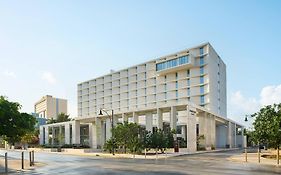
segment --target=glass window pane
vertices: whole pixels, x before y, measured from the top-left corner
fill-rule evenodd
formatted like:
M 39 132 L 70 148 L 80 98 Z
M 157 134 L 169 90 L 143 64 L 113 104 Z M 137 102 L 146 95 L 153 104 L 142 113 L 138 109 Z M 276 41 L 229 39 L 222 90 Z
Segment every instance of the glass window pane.
M 200 65 L 203 65 L 204 63 L 204 57 L 202 55 L 200 58 Z
M 204 94 L 204 86 L 200 86 L 200 94 Z
M 201 94 L 200 99 L 201 104 L 205 103 L 205 99 L 203 94 L 202 96 Z
M 204 54 L 204 49 L 202 48 L 204 47 L 200 48 L 200 55 Z
M 191 76 L 190 75 L 190 70 L 187 70 L 187 77 Z
M 200 74 L 204 74 L 204 67 L 202 65 L 200 68 Z
M 187 86 L 190 86 L 190 80 L 188 78 L 187 82 Z
M 200 84 L 203 84 L 204 82 L 204 77 L 202 76 L 200 76 Z

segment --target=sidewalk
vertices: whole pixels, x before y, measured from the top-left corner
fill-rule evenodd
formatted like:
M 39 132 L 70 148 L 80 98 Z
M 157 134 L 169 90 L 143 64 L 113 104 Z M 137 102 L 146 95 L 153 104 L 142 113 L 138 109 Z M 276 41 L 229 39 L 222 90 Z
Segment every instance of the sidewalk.
M 30 167 L 29 165 L 29 161 L 25 160 L 24 163 L 24 170 L 21 169 L 21 160 L 19 159 L 14 159 L 8 158 L 8 172 L 18 172 L 30 170 L 34 169 L 34 167 Z M 0 174 L 4 174 L 5 172 L 5 162 L 4 157 L 0 157 Z
M 170 149 L 166 152 L 162 154 L 154 155 L 143 155 L 123 154 L 117 154 L 113 155 L 109 153 L 101 152 L 86 152 L 88 151 L 83 152 L 82 150 L 78 151 L 69 149 L 71 150 L 69 150 L 64 152 L 54 152 L 44 151 L 44 149 L 38 149 L 30 148 L 29 151 L 33 150 L 36 152 L 46 152 L 54 154 L 76 155 L 81 156 L 92 156 L 108 158 L 127 158 L 146 159 L 163 159 L 173 157 L 188 155 L 200 154 L 207 153 L 218 152 L 236 150 L 240 148 L 226 149 L 221 149 L 205 151 L 199 151 L 191 153 L 186 151 L 185 149 L 180 149 L 180 152 L 176 153 L 173 152 L 173 149 Z M 155 151 L 150 151 L 147 153 L 155 153 Z
M 281 160 L 280 159 L 280 163 L 278 166 L 277 164 L 277 160 L 275 159 L 270 159 L 262 157 L 260 157 L 260 164 L 258 161 L 258 154 L 256 153 L 247 153 L 247 162 L 245 160 L 245 153 L 242 154 L 233 156 L 228 159 L 236 162 L 251 163 L 258 164 L 268 165 L 272 165 L 276 166 L 281 167 Z M 261 155 L 265 154 L 263 153 L 259 154 Z

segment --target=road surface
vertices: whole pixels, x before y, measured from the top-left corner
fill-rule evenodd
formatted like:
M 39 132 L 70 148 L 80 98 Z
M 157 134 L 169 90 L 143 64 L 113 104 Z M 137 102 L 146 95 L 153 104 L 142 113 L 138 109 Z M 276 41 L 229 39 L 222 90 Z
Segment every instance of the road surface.
M 76 174 L 100 174 L 105 175 L 110 174 L 131 175 L 140 175 L 147 174 L 151 175 L 155 174 L 170 175 L 192 174 L 209 175 L 252 175 L 281 175 L 281 167 L 270 166 L 246 163 L 241 163 L 229 161 L 227 158 L 236 154 L 241 154 L 240 149 L 235 151 L 219 152 L 190 155 L 168 158 L 167 160 L 163 159 L 155 160 L 125 159 L 120 159 L 96 157 L 77 156 L 57 154 L 58 153 L 40 153 L 36 152 L 35 157 L 35 161 L 46 165 L 38 167 L 35 170 L 23 172 L 21 174 L 69 174 L 67 175 Z M 9 152 L 9 157 L 20 157 L 20 152 Z M 6 151 L 0 150 L 0 154 L 2 154 Z M 25 156 L 27 157 L 27 152 Z

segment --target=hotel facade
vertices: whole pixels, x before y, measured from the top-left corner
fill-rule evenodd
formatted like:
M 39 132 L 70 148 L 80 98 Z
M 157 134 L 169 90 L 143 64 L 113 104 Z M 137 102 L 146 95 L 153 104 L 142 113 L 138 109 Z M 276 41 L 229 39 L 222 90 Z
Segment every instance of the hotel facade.
M 226 98 L 226 66 L 213 48 L 208 42 L 204 44 L 169 55 L 165 56 L 137 65 L 117 71 L 111 71 L 111 73 L 94 79 L 79 83 L 77 87 L 78 115 L 74 121 L 68 122 L 45 125 L 40 127 L 40 144 L 53 144 L 57 143 L 55 138 L 60 134 L 64 135 L 62 142 L 66 144 L 87 144 L 91 147 L 97 149 L 102 147 L 106 140 L 111 137 L 111 121 L 109 115 L 97 116 L 100 109 L 108 110 L 111 115 L 112 109 L 114 113 L 113 121 L 114 125 L 125 121 L 137 123 L 144 126 L 148 131 L 152 131 L 157 128 L 169 127 L 177 131 L 177 137 L 180 137 L 187 142 L 187 151 L 192 152 L 197 150 L 196 138 L 200 135 L 204 135 L 203 145 L 207 148 L 214 147 L 218 148 L 227 147 L 239 147 L 243 146 L 243 126 L 227 118 Z

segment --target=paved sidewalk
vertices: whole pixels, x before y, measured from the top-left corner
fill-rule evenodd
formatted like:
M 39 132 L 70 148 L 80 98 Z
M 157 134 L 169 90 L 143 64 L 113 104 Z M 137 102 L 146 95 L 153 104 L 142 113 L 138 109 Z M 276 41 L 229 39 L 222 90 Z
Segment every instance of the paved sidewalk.
M 34 167 L 30 167 L 29 165 L 29 161 L 25 160 L 24 163 L 24 170 L 21 169 L 21 160 L 19 159 L 14 159 L 8 158 L 8 172 L 19 172 L 23 171 L 30 170 L 34 169 Z M 4 174 L 5 170 L 5 162 L 4 157 L 0 157 L 0 174 Z
M 256 153 L 247 153 L 247 162 L 246 161 L 245 157 L 245 153 L 241 154 L 232 156 L 228 159 L 236 162 L 240 162 L 247 163 L 262 164 L 267 165 L 272 165 L 276 166 L 281 167 L 281 160 L 280 159 L 280 163 L 278 166 L 277 164 L 277 160 L 275 159 L 270 159 L 262 157 L 260 157 L 260 163 L 258 161 L 258 154 Z M 261 153 L 260 155 L 267 154 L 265 153 Z
M 194 153 L 186 152 L 183 148 L 181 152 L 175 153 L 171 151 L 173 150 L 168 150 L 167 152 L 162 154 L 152 155 L 149 154 L 145 156 L 146 155 L 142 155 L 124 154 L 117 154 L 113 155 L 109 153 L 101 152 L 88 152 L 84 153 L 80 152 L 70 152 L 72 151 L 66 152 L 49 152 L 47 153 L 58 154 L 72 155 L 87 156 L 96 156 L 108 158 L 126 158 L 145 159 L 164 159 L 168 158 L 173 157 L 188 155 L 200 154 L 207 153 L 218 152 L 234 150 L 238 150 L 238 148 L 235 148 L 231 149 L 221 149 L 205 151 L 201 151 L 193 152 Z M 44 150 L 40 149 L 32 149 L 32 148 L 28 150 L 33 150 L 36 152 L 44 152 Z M 154 151 L 150 151 L 149 153 L 155 153 Z

